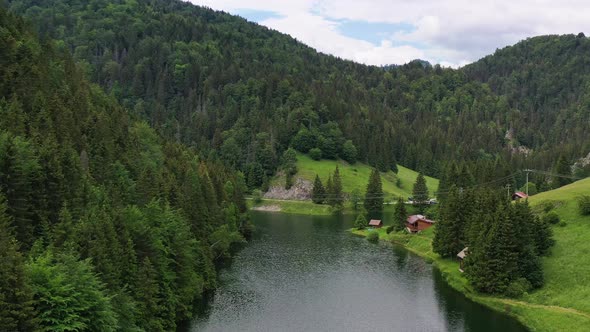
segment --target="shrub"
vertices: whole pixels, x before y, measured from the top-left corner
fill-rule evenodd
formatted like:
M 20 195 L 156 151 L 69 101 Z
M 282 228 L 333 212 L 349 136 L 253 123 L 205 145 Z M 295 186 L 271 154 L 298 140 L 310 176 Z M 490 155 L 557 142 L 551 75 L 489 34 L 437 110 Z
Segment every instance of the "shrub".
M 550 212 L 551 210 L 555 208 L 555 204 L 553 202 L 549 201 L 546 201 L 542 203 L 543 211 L 546 213 Z
M 558 224 L 560 220 L 558 214 L 552 211 L 553 212 L 546 213 L 542 218 L 543 222 L 547 223 L 548 224 Z
M 321 150 L 318 148 L 313 148 L 309 150 L 309 155 L 312 159 L 317 161 L 321 160 L 322 156 L 322 150 Z
M 561 227 L 566 227 L 567 225 L 568 224 L 564 221 L 562 221 L 558 223 L 558 226 Z
M 584 195 L 578 198 L 578 205 L 580 214 L 584 216 L 589 215 L 590 215 L 590 196 L 586 195 Z
M 389 234 L 394 230 L 394 226 L 392 225 L 388 226 L 386 229 L 386 233 Z
M 370 231 L 367 236 L 367 240 L 372 243 L 377 243 L 379 240 L 379 235 L 377 231 Z
M 252 195 L 254 203 L 257 204 L 261 203 L 262 201 L 262 194 L 261 190 L 257 189 L 255 190 L 254 190 Z
M 520 278 L 510 283 L 505 292 L 505 295 L 509 297 L 516 298 L 520 297 L 523 295 L 532 288 L 532 287 L 531 283 L 526 279 L 524 278 Z

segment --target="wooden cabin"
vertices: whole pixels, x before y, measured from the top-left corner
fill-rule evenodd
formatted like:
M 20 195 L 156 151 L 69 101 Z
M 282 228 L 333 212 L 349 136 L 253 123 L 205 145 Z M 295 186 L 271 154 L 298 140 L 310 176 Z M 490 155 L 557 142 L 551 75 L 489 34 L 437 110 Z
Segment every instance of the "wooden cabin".
M 468 253 L 468 247 L 465 247 L 464 249 L 457 254 L 458 260 L 459 258 L 460 264 L 459 271 L 462 272 L 464 272 L 463 267 L 464 269 L 464 260 Z
M 427 219 L 425 216 L 421 215 L 412 215 L 407 218 L 406 223 L 406 227 L 409 233 L 415 233 L 426 229 L 430 227 L 434 224 L 434 221 L 432 220 Z
M 383 222 L 380 220 L 371 219 L 369 222 L 369 226 L 375 228 L 381 228 L 383 226 Z
M 512 200 L 517 200 L 524 199 L 528 198 L 528 195 L 526 193 L 522 192 L 518 191 L 520 192 L 515 192 L 512 196 Z

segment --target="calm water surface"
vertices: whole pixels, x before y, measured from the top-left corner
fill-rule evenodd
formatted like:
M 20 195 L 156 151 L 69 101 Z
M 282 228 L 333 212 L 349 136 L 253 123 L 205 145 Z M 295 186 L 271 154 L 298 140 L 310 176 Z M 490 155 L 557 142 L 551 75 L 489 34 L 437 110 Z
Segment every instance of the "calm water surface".
M 496 331 L 506 332 L 526 330 L 512 318 L 498 314 L 466 299 L 463 295 L 451 289 L 433 266 L 402 248 L 368 243 L 365 239 L 354 236 L 345 231 L 353 225 L 350 217 L 337 217 L 297 216 L 258 212 L 253 212 L 252 217 L 257 229 L 256 236 L 235 258 L 232 264 L 221 272 L 220 285 L 206 313 L 193 323 L 192 331 Z

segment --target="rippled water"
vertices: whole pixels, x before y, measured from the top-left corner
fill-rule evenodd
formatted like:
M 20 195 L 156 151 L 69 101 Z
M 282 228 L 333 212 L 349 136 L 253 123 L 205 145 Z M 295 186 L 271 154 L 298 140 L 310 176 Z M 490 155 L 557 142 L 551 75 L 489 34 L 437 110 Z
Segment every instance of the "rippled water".
M 516 321 L 468 300 L 445 284 L 437 270 L 420 258 L 399 247 L 372 244 L 347 232 L 353 222 L 347 217 L 312 217 L 253 212 L 252 216 L 257 229 L 257 235 L 235 258 L 232 264 L 221 272 L 220 285 L 206 313 L 194 322 L 191 331 L 503 331 L 525 331 Z

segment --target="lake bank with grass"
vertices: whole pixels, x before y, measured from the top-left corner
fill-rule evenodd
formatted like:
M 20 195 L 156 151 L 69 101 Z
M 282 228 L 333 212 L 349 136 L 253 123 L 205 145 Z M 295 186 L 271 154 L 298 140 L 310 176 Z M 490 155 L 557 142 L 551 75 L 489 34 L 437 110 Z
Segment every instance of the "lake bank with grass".
M 385 227 L 378 229 L 367 229 L 363 230 L 351 229 L 352 234 L 365 237 L 372 232 L 377 233 L 381 242 L 399 245 L 431 262 L 440 272 L 446 282 L 454 289 L 464 294 L 467 298 L 515 318 L 532 331 L 586 331 L 590 325 L 590 313 L 570 306 L 561 306 L 553 304 L 555 299 L 538 300 L 558 283 L 552 272 L 547 272 L 547 282 L 544 287 L 530 294 L 525 294 L 522 298 L 514 299 L 484 295 L 477 292 L 471 287 L 467 279 L 459 270 L 459 262 L 454 259 L 444 259 L 432 251 L 432 240 L 434 236 L 434 227 L 417 234 L 410 234 L 403 232 L 394 232 L 387 234 Z

